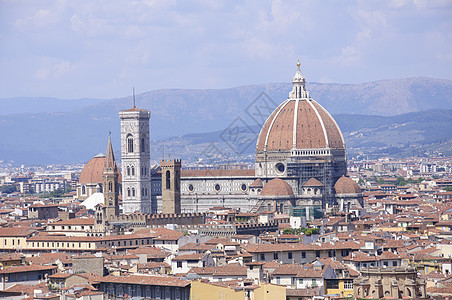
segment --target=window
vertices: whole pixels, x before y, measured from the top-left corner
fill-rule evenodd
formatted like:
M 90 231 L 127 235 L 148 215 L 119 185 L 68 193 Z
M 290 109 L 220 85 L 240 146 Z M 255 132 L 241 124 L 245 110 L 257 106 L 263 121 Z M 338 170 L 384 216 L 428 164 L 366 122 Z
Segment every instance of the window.
M 303 283 L 303 279 L 301 277 L 299 280 L 299 284 L 302 285 Z
M 85 195 L 86 193 L 86 189 L 85 185 L 82 185 L 82 195 Z
M 312 279 L 312 287 L 316 287 L 317 286 L 316 279 Z
M 288 259 L 292 259 L 293 255 L 292 256 L 292 252 L 288 252 Z
M 112 182 L 109 182 L 108 184 L 109 188 L 108 186 L 109 192 L 111 192 L 113 191 L 113 187 Z
M 296 284 L 296 279 L 297 278 L 293 277 L 291 279 L 291 284 L 294 285 Z
M 280 284 L 281 280 L 280 281 L 280 277 L 276 277 L 277 284 Z
M 171 179 L 170 177 L 171 173 L 168 169 L 165 174 L 166 174 L 166 189 L 170 189 L 171 187 Z
M 266 254 L 262 253 L 260 255 L 260 260 L 263 261 L 265 260 L 265 255 Z
M 133 153 L 133 136 L 130 134 L 129 134 L 126 139 L 127 141 L 127 152 L 129 153 Z
M 316 250 L 316 258 L 319 258 L 320 256 L 320 251 L 318 250 Z
M 135 169 L 133 165 L 131 168 L 131 175 L 134 176 L 135 174 Z
M 336 256 L 335 251 L 336 250 L 329 250 L 328 252 L 328 256 L 331 257 L 335 257 Z
M 276 260 L 278 259 L 278 254 L 276 251 L 273 256 L 273 259 Z
M 393 266 L 397 266 L 397 264 L 398 266 L 397 261 L 393 261 Z
M 337 279 L 333 279 L 329 280 L 326 280 L 326 288 L 329 289 L 338 289 L 339 287 L 339 283 Z
M 306 252 L 302 251 L 301 254 L 302 258 L 306 258 Z
M 353 280 L 345 280 L 344 283 L 344 289 L 353 289 Z
M 341 250 L 341 256 L 344 257 L 348 256 L 349 254 L 349 250 L 345 249 L 343 250 Z
M 135 197 L 135 188 L 132 188 L 132 197 Z
M 177 268 L 182 268 L 182 262 L 181 261 L 177 261 Z
M 130 168 L 131 167 L 127 166 L 127 176 L 130 176 L 131 172 L 130 174 Z
M 145 151 L 145 139 L 143 138 L 141 138 L 140 149 L 143 154 Z
M 383 262 L 384 267 L 385 266 L 388 266 L 389 265 L 388 262 Z
M 131 196 L 131 192 L 130 188 L 127 188 L 127 196 L 130 197 Z

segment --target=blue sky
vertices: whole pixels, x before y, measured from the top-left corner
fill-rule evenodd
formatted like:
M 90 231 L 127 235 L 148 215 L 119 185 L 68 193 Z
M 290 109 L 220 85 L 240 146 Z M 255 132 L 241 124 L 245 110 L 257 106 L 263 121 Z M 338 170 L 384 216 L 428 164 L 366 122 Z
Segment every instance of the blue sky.
M 290 82 L 299 58 L 302 64 L 302 70 L 308 81 L 322 82 L 357 83 L 384 79 L 423 76 L 452 79 L 452 0 L 377 0 L 349 1 L 345 0 L 305 1 L 202 1 L 154 1 L 78 0 L 42 1 L 0 0 L 0 97 L 31 96 L 44 96 L 64 98 L 114 98 L 129 95 L 134 85 L 137 93 L 166 88 L 224 88 L 257 83 Z

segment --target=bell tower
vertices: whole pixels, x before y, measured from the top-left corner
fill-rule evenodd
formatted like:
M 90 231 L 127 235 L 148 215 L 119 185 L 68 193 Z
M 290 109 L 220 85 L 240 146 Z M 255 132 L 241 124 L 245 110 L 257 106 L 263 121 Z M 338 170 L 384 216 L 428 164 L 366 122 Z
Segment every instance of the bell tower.
M 181 159 L 176 159 L 172 160 L 161 160 L 162 184 L 162 213 L 167 214 L 180 214 L 181 212 L 180 182 L 181 172 Z
M 151 196 L 150 173 L 150 127 L 149 123 L 150 117 L 150 111 L 142 109 L 136 108 L 135 103 L 135 96 L 133 93 L 133 108 L 119 112 L 121 127 L 121 144 L 123 203 L 123 213 L 133 213 L 137 211 L 143 213 L 151 213 Z
M 115 217 L 119 215 L 119 200 L 118 202 L 119 188 L 118 173 L 117 166 L 115 160 L 112 146 L 111 141 L 111 137 L 109 136 L 107 149 L 104 166 L 103 173 L 103 182 L 104 200 L 105 214 L 107 219 L 111 218 L 111 215 Z

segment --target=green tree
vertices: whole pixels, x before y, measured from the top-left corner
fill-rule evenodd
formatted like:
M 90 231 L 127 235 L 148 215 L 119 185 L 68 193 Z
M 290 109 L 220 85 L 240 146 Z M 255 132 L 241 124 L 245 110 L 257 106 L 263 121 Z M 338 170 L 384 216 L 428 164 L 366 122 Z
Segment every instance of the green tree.
M 402 186 L 406 185 L 406 181 L 405 181 L 404 177 L 400 176 L 398 177 L 397 178 L 397 185 Z

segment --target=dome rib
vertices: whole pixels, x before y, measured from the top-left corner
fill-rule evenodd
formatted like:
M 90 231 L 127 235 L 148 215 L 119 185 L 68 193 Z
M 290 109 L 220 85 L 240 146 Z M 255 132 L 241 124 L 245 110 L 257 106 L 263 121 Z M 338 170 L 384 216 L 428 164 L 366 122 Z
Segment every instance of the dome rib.
M 296 148 L 297 138 L 297 131 L 298 127 L 297 125 L 298 119 L 298 115 L 299 99 L 297 99 L 295 105 L 294 115 L 293 130 L 292 144 L 292 148 Z

